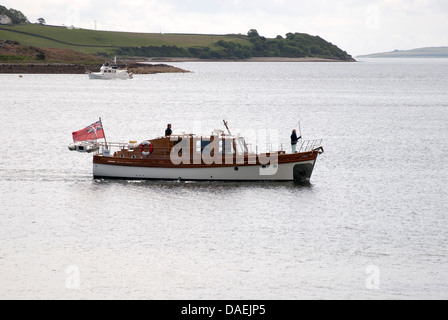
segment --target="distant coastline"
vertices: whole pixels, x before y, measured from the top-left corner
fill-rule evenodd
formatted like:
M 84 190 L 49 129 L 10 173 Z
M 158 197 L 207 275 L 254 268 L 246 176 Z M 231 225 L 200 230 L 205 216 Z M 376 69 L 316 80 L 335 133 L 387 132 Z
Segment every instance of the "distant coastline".
M 391 52 L 377 53 L 365 55 L 357 56 L 357 58 L 448 58 L 448 47 L 427 47 L 425 48 L 421 48 L 409 50 L 396 50 Z

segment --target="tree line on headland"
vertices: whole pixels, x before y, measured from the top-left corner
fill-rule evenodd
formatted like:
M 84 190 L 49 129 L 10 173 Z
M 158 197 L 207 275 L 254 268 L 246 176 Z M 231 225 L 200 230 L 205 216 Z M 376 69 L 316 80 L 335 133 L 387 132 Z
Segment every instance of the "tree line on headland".
M 132 47 L 123 47 L 116 50 L 116 55 L 125 56 L 156 57 L 178 57 L 208 59 L 246 59 L 254 57 L 274 57 L 297 58 L 315 57 L 319 58 L 349 61 L 353 60 L 349 54 L 332 44 L 319 37 L 301 33 L 288 33 L 285 38 L 280 35 L 273 39 L 268 39 L 258 34 L 257 30 L 251 29 L 246 36 L 242 35 L 234 35 L 234 37 L 248 37 L 251 45 L 245 45 L 237 42 L 220 40 L 213 44 L 213 46 L 200 46 L 184 48 L 173 45 Z

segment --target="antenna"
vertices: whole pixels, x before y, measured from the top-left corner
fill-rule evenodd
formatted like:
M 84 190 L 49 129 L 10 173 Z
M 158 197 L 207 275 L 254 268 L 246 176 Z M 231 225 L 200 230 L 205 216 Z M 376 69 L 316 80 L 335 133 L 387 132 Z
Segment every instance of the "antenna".
M 228 123 L 224 120 L 223 121 L 225 126 L 230 136 L 232 135 L 228 127 Z

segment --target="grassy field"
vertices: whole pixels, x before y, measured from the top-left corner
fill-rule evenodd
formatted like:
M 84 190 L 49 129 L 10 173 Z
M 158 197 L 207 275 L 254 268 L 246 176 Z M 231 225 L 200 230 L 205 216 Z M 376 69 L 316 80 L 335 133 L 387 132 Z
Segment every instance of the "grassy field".
M 25 25 L 7 26 L 0 26 L 0 40 L 13 40 L 19 42 L 24 45 L 39 47 L 69 49 L 88 54 L 95 54 L 101 52 L 112 53 L 116 48 L 123 47 L 160 46 L 164 45 L 181 47 L 210 46 L 214 43 L 220 40 L 231 41 L 245 45 L 249 44 L 247 37 L 235 35 L 206 35 L 172 34 L 138 33 L 116 32 L 100 31 L 81 29 L 70 29 L 63 27 L 57 27 L 32 24 L 23 24 Z

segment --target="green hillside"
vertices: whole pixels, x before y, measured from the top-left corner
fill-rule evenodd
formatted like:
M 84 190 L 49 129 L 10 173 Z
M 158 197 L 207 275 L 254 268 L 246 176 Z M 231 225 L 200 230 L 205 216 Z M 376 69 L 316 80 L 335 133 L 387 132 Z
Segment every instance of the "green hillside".
M 69 29 L 65 27 L 48 26 L 36 24 L 22 24 L 10 26 L 0 25 L 0 40 L 9 40 L 18 42 L 22 45 L 43 48 L 49 48 L 70 49 L 81 53 L 105 56 L 111 56 L 115 55 L 131 57 L 135 56 L 144 57 L 182 57 L 208 59 L 246 59 L 252 57 L 288 57 L 292 58 L 313 57 L 346 61 L 353 61 L 352 57 L 334 45 L 317 36 L 298 33 L 288 33 L 285 38 L 281 36 L 271 39 L 260 36 L 256 30 L 250 30 L 247 35 L 165 34 L 97 31 L 82 29 Z
M 215 42 L 221 40 L 231 41 L 239 43 L 248 43 L 248 40 L 244 40 L 239 37 L 219 35 L 200 35 L 178 34 L 135 33 L 121 32 L 100 31 L 81 29 L 71 29 L 64 27 L 58 27 L 33 24 L 24 24 L 12 26 L 0 26 L 0 40 L 11 40 L 19 42 L 24 45 L 39 47 L 46 47 L 70 49 L 85 53 L 94 54 L 100 52 L 105 52 L 113 54 L 115 50 L 122 47 L 160 46 L 176 46 L 182 48 L 201 46 L 210 46 Z

